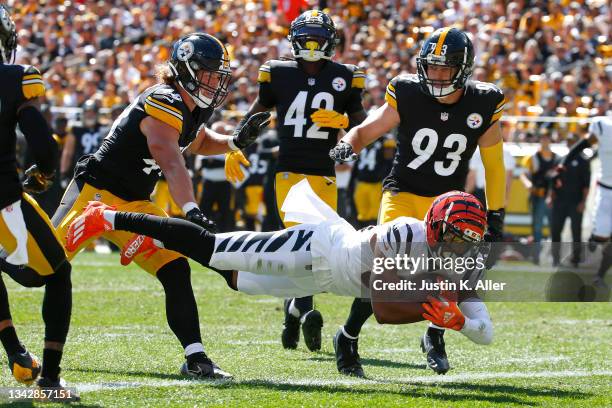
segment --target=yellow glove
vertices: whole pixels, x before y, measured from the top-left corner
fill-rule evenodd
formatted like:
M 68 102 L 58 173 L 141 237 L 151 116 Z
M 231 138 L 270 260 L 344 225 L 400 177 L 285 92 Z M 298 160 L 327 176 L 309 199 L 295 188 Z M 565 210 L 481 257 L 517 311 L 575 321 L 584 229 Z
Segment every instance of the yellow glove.
M 230 182 L 234 183 L 243 181 L 245 179 L 245 175 L 242 170 L 240 166 L 241 164 L 245 166 L 250 166 L 250 162 L 246 158 L 240 150 L 237 150 L 226 153 L 225 158 L 225 171 L 226 179 Z
M 349 119 L 347 116 L 333 110 L 319 109 L 311 115 L 311 118 L 315 124 L 321 127 L 327 127 L 339 129 L 344 129 L 348 127 L 349 123 Z

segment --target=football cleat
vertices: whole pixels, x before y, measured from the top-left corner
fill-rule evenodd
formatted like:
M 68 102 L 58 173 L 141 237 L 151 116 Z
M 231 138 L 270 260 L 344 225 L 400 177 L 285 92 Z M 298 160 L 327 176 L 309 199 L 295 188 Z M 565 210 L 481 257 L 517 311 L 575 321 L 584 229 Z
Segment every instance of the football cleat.
M 233 376 L 219 368 L 215 363 L 206 356 L 203 361 L 185 361 L 181 367 L 180 372 L 182 375 L 201 380 L 228 380 L 233 378 Z
M 14 378 L 19 382 L 27 385 L 31 385 L 39 375 L 41 371 L 41 365 L 39 359 L 30 352 L 26 351 L 22 353 L 15 353 L 8 356 L 9 367 Z
M 103 214 L 105 210 L 115 210 L 115 207 L 110 206 L 98 201 L 90 201 L 80 216 L 73 220 L 68 229 L 66 239 L 66 249 L 70 252 L 76 251 L 82 244 L 91 239 L 95 238 L 112 229 L 111 224 L 105 220 Z
M 321 330 L 323 326 L 323 319 L 321 313 L 316 310 L 311 310 L 302 316 L 300 320 L 305 344 L 310 351 L 319 351 L 321 348 Z
M 299 341 L 299 337 L 300 319 L 289 313 L 289 306 L 292 299 L 284 299 L 284 310 L 285 318 L 283 330 L 281 336 L 282 345 L 286 349 L 296 349 Z
M 136 256 L 143 255 L 145 259 L 149 259 L 159 248 L 154 243 L 153 239 L 144 235 L 134 234 L 130 239 L 123 247 L 121 251 L 121 257 L 120 259 L 121 265 L 126 266 L 132 262 Z
M 55 381 L 45 377 L 40 377 L 37 382 L 37 387 L 41 392 L 36 400 L 40 402 L 52 402 L 61 403 L 80 402 L 80 396 L 74 388 L 68 388 L 66 382 L 61 378 Z
M 341 327 L 334 336 L 333 340 L 333 344 L 335 352 L 338 371 L 344 375 L 358 377 L 362 378 L 365 377 L 364 371 L 361 364 L 360 357 L 358 353 L 358 339 L 351 339 L 345 336 Z
M 421 340 L 421 348 L 423 352 L 427 354 L 427 364 L 432 370 L 438 374 L 445 374 L 450 368 L 447 357 L 443 335 L 444 335 L 444 330 L 442 330 L 430 327 L 423 336 Z

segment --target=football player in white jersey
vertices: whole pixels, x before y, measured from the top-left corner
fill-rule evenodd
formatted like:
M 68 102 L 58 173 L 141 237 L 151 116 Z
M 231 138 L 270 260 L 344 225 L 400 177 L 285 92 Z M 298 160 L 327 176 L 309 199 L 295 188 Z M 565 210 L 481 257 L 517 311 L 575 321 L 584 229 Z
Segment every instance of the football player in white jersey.
M 306 194 L 298 197 L 293 210 L 286 208 L 286 218 L 292 214 L 301 213 L 314 220 L 311 209 L 324 207 L 317 222 L 303 223 L 283 230 L 263 233 L 244 231 L 214 234 L 186 220 L 160 217 L 138 213 L 120 212 L 100 202 L 90 202 L 84 213 L 70 225 L 67 238 L 69 248 L 109 230 L 126 230 L 149 237 L 140 247 L 142 252 L 153 252 L 162 247 L 179 252 L 218 272 L 232 289 L 249 294 L 288 297 L 308 296 L 324 292 L 353 297 L 366 295 L 376 258 L 393 258 L 405 255 L 413 257 L 428 253 L 439 258 L 448 254 L 432 250 L 440 244 L 449 248 L 477 244 L 481 241 L 486 229 L 486 214 L 481 203 L 469 193 L 454 191 L 439 196 L 434 202 L 424 220 L 402 217 L 375 227 L 357 231 L 314 194 L 305 180 L 292 189 L 305 188 Z M 428 302 L 422 303 L 412 300 L 396 302 L 372 293 L 372 306 L 378 322 L 392 324 L 412 323 L 426 319 L 440 327 L 457 330 L 478 344 L 490 344 L 493 333 L 492 324 L 486 307 L 472 289 L 459 294 L 458 298 L 446 293 L 444 298 L 428 298 Z M 392 275 L 391 282 L 399 277 L 392 268 L 387 271 Z
M 597 144 L 601 164 L 596 193 L 592 235 L 590 239 L 590 243 L 601 243 L 605 246 L 603 250 L 603 256 L 594 284 L 598 286 L 605 287 L 604 277 L 606 272 L 612 265 L 612 244 L 610 240 L 612 236 L 612 116 L 595 116 L 590 124 L 588 133 L 585 138 L 574 145 L 561 163 L 562 168 L 584 149 L 590 146 Z

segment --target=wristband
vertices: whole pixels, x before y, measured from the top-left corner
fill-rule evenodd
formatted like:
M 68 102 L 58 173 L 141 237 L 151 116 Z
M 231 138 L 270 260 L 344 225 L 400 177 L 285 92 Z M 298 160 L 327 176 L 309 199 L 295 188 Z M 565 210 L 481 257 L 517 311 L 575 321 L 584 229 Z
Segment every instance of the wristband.
M 228 140 L 228 145 L 232 151 L 235 151 L 240 150 L 235 144 L 233 139 L 235 138 L 231 137 Z

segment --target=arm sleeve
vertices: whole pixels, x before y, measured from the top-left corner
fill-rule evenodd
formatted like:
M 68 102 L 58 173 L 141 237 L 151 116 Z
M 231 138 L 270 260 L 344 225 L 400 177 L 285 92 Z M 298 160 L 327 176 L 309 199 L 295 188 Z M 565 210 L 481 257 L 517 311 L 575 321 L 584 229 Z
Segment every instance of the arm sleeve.
M 472 341 L 478 344 L 487 345 L 491 343 L 493 339 L 493 326 L 486 306 L 480 299 L 474 298 L 470 298 L 460 304 L 459 307 L 465 318 L 465 322 L 463 328 L 459 331 Z
M 259 101 L 264 107 L 268 108 L 272 108 L 275 104 L 275 100 L 271 82 L 271 66 L 269 61 L 260 66 L 258 74 L 259 92 L 258 97 Z
M 503 156 L 503 140 L 498 143 L 489 147 L 480 147 L 481 158 L 485 169 L 485 189 L 488 209 L 493 210 L 501 209 L 505 206 L 506 184 L 506 174 Z
M 23 133 L 36 163 L 43 174 L 48 175 L 52 174 L 57 167 L 59 159 L 58 146 L 46 121 L 41 112 L 35 106 L 27 106 L 18 111 L 18 121 L 20 129 Z

